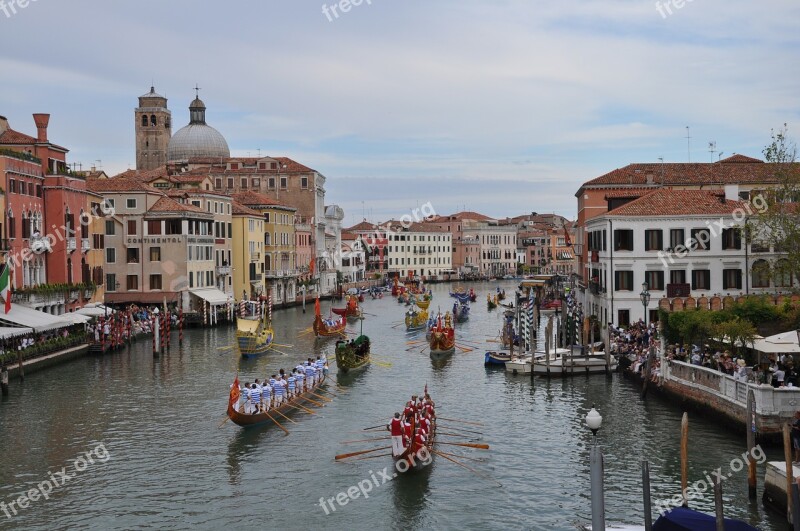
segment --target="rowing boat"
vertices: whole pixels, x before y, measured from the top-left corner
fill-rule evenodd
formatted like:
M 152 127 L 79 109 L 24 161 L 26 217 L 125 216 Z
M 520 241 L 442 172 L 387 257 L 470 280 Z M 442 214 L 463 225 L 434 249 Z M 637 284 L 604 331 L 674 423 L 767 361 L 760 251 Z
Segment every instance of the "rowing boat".
M 358 338 L 349 342 L 345 341 L 337 341 L 335 354 L 338 368 L 342 373 L 346 373 L 351 370 L 356 370 L 365 367 L 370 361 L 370 338 L 361 334 Z
M 340 316 L 337 320 L 329 319 L 322 319 L 321 315 L 319 298 L 317 298 L 315 302 L 315 319 L 312 327 L 316 337 L 331 337 L 336 336 L 341 337 L 345 334 L 346 322 L 344 318 Z
M 452 325 L 451 313 L 447 312 L 442 320 L 441 313 L 437 319 L 437 325 L 431 331 L 431 335 L 429 340 L 430 354 L 431 359 L 436 360 L 440 360 L 455 353 L 455 331 Z
M 326 377 L 324 371 L 320 380 L 306 391 L 276 407 L 264 412 L 251 414 L 242 412 L 242 405 L 239 401 L 240 395 L 238 374 L 235 380 L 230 392 L 227 414 L 231 421 L 240 426 L 246 428 L 264 424 L 270 422 L 274 422 L 276 417 L 286 417 L 297 410 L 299 405 L 301 410 L 304 403 L 308 404 L 307 397 L 314 396 L 313 391 L 320 387 L 325 383 Z
M 249 358 L 263 354 L 269 351 L 274 340 L 274 332 L 271 326 L 271 297 L 267 306 L 258 301 L 242 301 L 240 305 L 240 314 L 237 319 L 236 342 L 239 352 L 243 358 Z

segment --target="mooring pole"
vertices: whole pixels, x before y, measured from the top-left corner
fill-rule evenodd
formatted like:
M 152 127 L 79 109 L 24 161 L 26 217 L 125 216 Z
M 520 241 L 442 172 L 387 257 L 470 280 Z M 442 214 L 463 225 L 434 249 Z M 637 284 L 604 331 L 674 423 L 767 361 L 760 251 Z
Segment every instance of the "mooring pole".
M 716 531 L 725 531 L 723 506 L 722 489 L 721 480 L 717 476 L 714 481 L 714 490 L 715 512 Z
M 681 491 L 683 499 L 683 507 L 688 507 L 687 489 L 688 485 L 688 413 L 684 412 L 681 423 L 681 440 L 680 444 L 681 464 Z
M 651 502 L 650 479 L 649 461 L 642 461 L 642 472 L 643 494 L 645 529 L 647 531 L 652 531 L 652 513 Z
M 757 498 L 757 475 L 756 462 L 753 456 L 753 452 L 755 447 L 756 429 L 755 405 L 756 407 L 754 392 L 749 389 L 747 397 L 747 407 L 748 421 L 746 425 L 747 429 L 747 451 L 748 473 L 748 491 L 749 497 L 752 501 Z

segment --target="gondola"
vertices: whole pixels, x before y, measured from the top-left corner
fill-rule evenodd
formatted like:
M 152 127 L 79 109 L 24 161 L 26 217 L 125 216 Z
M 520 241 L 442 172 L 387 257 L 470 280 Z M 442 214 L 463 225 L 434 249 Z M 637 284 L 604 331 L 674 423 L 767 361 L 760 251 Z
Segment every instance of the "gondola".
M 509 352 L 486 351 L 485 356 L 484 367 L 495 366 L 505 366 L 506 362 L 511 360 L 511 356 Z
M 343 374 L 353 370 L 361 369 L 370 363 L 370 349 L 371 345 L 369 337 L 361 335 L 355 339 L 350 341 L 337 341 L 335 354 L 338 368 Z
M 440 360 L 455 353 L 455 331 L 452 325 L 452 318 L 449 312 L 442 318 L 440 314 L 437 320 L 437 325 L 432 329 L 429 341 L 430 353 L 430 357 L 434 360 Z
M 251 414 L 239 411 L 242 407 L 239 401 L 240 395 L 238 375 L 236 378 L 230 392 L 227 414 L 231 421 L 239 426 L 247 428 L 271 422 L 275 422 L 278 418 L 282 419 L 297 410 L 299 406 L 306 406 L 317 401 L 306 400 L 306 397 L 314 396 L 313 391 L 325 384 L 326 376 L 324 371 L 320 380 L 308 390 L 285 402 L 276 408 L 271 409 L 266 412 Z
M 349 295 L 346 300 L 346 304 L 344 308 L 332 308 L 331 311 L 336 314 L 344 317 L 349 320 L 357 319 L 361 317 L 361 311 L 358 302 L 357 296 L 353 295 Z
M 341 337 L 345 334 L 346 322 L 344 318 L 340 316 L 336 320 L 330 319 L 322 319 L 320 311 L 320 303 L 318 297 L 315 302 L 315 319 L 312 327 L 316 337 L 332 337 L 336 336 Z
M 271 326 L 271 299 L 269 299 L 269 306 L 263 304 L 259 301 L 248 301 L 242 300 L 240 304 L 239 316 L 237 319 L 236 342 L 240 355 L 244 358 L 249 358 L 264 354 L 269 351 L 274 340 L 274 332 Z
M 460 300 L 454 303 L 452 311 L 454 318 L 455 322 L 461 323 L 467 321 L 469 317 L 470 306 L 468 302 L 464 302 Z
M 496 308 L 498 305 L 497 299 L 496 298 L 493 300 L 491 296 L 487 294 L 487 306 L 488 310 L 492 310 Z
M 428 313 L 427 309 L 422 309 L 418 312 L 414 307 L 406 312 L 405 317 L 406 331 L 420 330 L 426 327 L 428 320 Z

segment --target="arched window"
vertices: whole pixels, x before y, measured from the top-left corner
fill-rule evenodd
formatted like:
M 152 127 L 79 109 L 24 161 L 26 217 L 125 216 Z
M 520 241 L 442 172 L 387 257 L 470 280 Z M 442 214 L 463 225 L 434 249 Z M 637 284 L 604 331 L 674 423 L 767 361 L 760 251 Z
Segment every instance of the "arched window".
M 8 210 L 8 236 L 11 240 L 16 237 L 15 222 L 13 211 L 10 207 Z
M 753 263 L 752 270 L 752 284 L 754 288 L 768 288 L 770 285 L 770 268 L 768 262 L 765 260 L 757 260 Z
M 790 287 L 792 284 L 792 274 L 790 262 L 786 259 L 781 259 L 776 262 L 774 274 L 775 276 L 775 287 Z
M 147 127 L 148 125 L 148 119 L 147 115 L 142 115 L 141 120 L 141 126 L 143 127 Z
M 151 126 L 156 126 L 157 124 L 157 120 L 155 115 L 151 115 L 150 119 L 151 123 Z

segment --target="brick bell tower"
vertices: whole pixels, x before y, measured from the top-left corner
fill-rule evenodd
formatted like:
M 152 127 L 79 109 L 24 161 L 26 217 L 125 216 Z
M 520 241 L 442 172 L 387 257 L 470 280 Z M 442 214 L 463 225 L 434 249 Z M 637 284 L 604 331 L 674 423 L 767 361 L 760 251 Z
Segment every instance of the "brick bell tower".
M 136 170 L 150 170 L 165 165 L 167 161 L 167 150 L 171 134 L 171 113 L 167 107 L 167 99 L 155 92 L 154 87 L 151 86 L 150 92 L 139 97 L 139 107 L 135 109 L 136 157 Z

